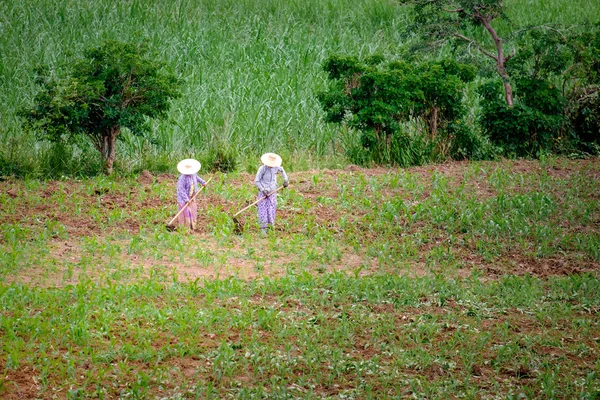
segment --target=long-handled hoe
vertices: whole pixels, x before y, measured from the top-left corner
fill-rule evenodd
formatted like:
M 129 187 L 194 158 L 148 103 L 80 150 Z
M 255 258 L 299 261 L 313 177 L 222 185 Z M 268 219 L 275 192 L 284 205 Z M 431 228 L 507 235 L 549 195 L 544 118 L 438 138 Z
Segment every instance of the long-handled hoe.
M 173 231 L 176 229 L 176 225 L 174 225 L 175 220 L 177 219 L 180 214 L 181 214 L 200 192 L 204 187 L 205 186 L 201 186 L 198 191 L 191 196 L 191 197 L 185 204 L 182 208 L 175 216 L 175 217 L 168 222 L 165 228 L 169 231 Z M 212 177 L 206 181 L 206 185 L 207 184 L 211 181 Z
M 276 189 L 268 194 L 268 195 L 261 198 L 249 205 L 240 210 L 232 216 L 232 218 L 235 224 L 234 233 L 239 234 L 243 233 L 243 225 L 236 217 L 241 213 L 251 207 L 257 204 L 268 197 L 275 194 L 278 191 L 284 187 L 282 186 L 281 186 Z

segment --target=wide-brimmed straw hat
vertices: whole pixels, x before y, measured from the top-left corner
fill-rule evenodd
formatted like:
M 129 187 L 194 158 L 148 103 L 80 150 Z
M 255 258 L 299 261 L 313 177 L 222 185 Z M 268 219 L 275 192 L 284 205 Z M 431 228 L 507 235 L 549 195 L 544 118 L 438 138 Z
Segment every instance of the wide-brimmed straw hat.
M 200 170 L 201 166 L 200 162 L 194 159 L 185 159 L 181 161 L 180 161 L 177 166 L 178 171 L 182 174 L 188 175 L 192 175 L 196 173 Z
M 266 153 L 261 156 L 261 161 L 266 165 L 270 167 L 277 167 L 281 166 L 282 162 L 282 158 L 278 155 L 274 153 Z

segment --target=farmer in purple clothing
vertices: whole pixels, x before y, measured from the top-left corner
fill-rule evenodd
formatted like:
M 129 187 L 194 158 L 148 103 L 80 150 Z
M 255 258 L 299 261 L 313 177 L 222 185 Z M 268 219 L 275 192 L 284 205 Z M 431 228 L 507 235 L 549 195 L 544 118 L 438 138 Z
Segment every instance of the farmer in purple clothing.
M 184 207 L 194 193 L 198 192 L 198 183 L 206 187 L 206 182 L 196 174 L 201 168 L 201 163 L 194 159 L 185 159 L 178 163 L 177 168 L 181 175 L 178 180 L 177 185 L 177 199 L 180 211 Z M 195 198 L 187 205 L 185 210 L 178 216 L 178 224 L 187 226 L 193 231 L 195 227 L 197 216 L 197 204 Z
M 258 199 L 265 198 L 258 203 L 258 218 L 262 234 L 266 235 L 267 228 L 274 226 L 277 204 L 277 194 L 268 195 L 277 189 L 276 175 L 281 174 L 284 181 L 283 186 L 287 187 L 289 183 L 288 177 L 285 171 L 281 166 L 282 160 L 280 156 L 274 153 L 266 153 L 261 156 L 261 160 L 263 164 L 259 169 L 255 178 L 255 184 L 259 191 L 258 195 Z

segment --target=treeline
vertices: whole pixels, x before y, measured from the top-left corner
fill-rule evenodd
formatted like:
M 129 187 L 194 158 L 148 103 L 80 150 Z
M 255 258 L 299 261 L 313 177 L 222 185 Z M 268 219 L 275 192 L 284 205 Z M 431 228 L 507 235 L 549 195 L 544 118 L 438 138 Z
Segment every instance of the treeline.
M 525 32 L 519 40 L 519 46 L 505 61 L 501 76 L 491 77 L 488 70 L 475 64 L 461 63 L 450 57 L 437 61 L 424 61 L 417 55 L 406 56 L 402 61 L 389 61 L 378 55 L 362 59 L 352 56 L 331 56 L 323 66 L 331 81 L 330 89 L 320 94 L 319 99 L 326 113 L 326 120 L 358 131 L 359 135 L 346 148 L 349 159 L 358 164 L 393 164 L 405 166 L 450 159 L 489 159 L 499 156 L 510 157 L 538 157 L 550 153 L 581 157 L 600 154 L 600 26 L 592 26 L 587 31 L 570 32 L 548 27 L 535 28 Z M 476 116 L 469 118 L 468 99 L 467 87 L 475 88 L 478 104 Z
M 357 0 L 253 1 L 117 2 L 101 0 L 84 4 L 74 0 L 62 2 L 25 0 L 21 3 L 7 2 L 0 4 L 0 56 L 0 175 L 62 176 L 96 174 L 107 166 L 101 143 L 82 135 L 49 135 L 33 125 L 26 129 L 24 116 L 38 105 L 45 84 L 68 83 L 83 55 L 115 40 L 152 49 L 153 61 L 162 62 L 181 86 L 155 121 L 150 111 L 139 121 L 129 114 L 114 145 L 114 168 L 122 174 L 141 170 L 172 171 L 178 158 L 199 158 L 207 169 L 255 171 L 258 153 L 274 150 L 286 158 L 290 170 L 342 166 L 346 163 L 411 165 L 455 158 L 484 159 L 502 155 L 535 157 L 550 151 L 581 157 L 598 152 L 597 33 L 598 5 L 562 0 L 511 3 L 508 9 L 496 1 L 420 1 Z M 500 58 L 491 26 L 504 50 Z M 77 120 L 87 112 L 85 107 L 70 116 Z M 513 92 L 512 105 L 507 102 L 507 84 Z M 355 74 L 350 78 L 343 75 L 340 65 Z M 35 78 L 35 71 L 44 71 L 45 81 Z

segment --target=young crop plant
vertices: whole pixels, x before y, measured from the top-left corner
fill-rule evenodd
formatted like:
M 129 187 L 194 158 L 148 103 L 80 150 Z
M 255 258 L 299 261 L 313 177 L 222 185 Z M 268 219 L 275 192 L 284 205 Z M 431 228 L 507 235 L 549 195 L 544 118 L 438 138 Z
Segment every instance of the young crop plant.
M 170 108 L 170 100 L 179 97 L 179 80 L 159 62 L 154 60 L 145 46 L 136 44 L 113 41 L 106 41 L 98 47 L 86 50 L 82 59 L 74 62 L 64 76 L 53 76 L 47 68 L 38 68 L 36 82 L 41 88 L 32 106 L 23 108 L 20 114 L 24 119 L 24 127 L 34 132 L 40 137 L 56 143 L 75 142 L 79 135 L 87 136 L 94 146 L 99 151 L 104 162 L 105 171 L 111 175 L 116 155 L 116 144 L 122 129 L 126 128 L 134 134 L 142 136 L 150 131 L 149 119 L 165 119 Z

